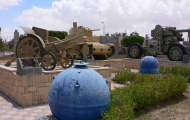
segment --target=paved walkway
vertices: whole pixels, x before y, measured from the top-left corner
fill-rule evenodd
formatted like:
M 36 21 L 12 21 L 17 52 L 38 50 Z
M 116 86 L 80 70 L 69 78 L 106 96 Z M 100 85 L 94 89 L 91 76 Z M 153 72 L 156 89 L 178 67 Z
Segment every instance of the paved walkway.
M 46 104 L 32 106 L 26 107 L 21 107 L 13 101 L 7 96 L 5 95 L 1 92 L 0 93 L 0 120 L 35 120 L 37 118 L 41 117 L 45 115 L 51 115 L 51 113 L 48 103 Z M 122 87 L 123 85 L 112 83 L 111 86 L 112 86 L 111 89 L 114 89 L 116 87 Z
M 44 115 L 50 115 L 51 113 L 50 109 L 48 104 L 44 104 L 35 106 L 25 107 L 21 107 L 13 101 L 8 97 L 2 93 L 0 91 L 0 120 L 35 120 L 35 119 L 40 117 Z

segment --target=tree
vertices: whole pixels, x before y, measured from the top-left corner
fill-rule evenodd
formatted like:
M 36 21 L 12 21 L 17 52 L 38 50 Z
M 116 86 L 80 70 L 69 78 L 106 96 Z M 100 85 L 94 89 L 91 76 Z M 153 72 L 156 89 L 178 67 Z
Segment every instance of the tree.
M 3 52 L 3 42 L 0 36 L 0 52 Z
M 140 36 L 139 35 L 137 32 L 133 32 L 129 35 L 131 36 L 127 36 L 123 37 L 122 42 L 125 47 L 129 47 L 132 43 L 136 43 L 135 42 L 140 44 L 141 45 L 142 45 L 144 41 L 144 37 Z
M 133 32 L 129 35 L 132 36 L 139 36 L 139 32 L 138 34 L 135 30 L 135 32 Z
M 62 40 L 62 39 L 66 39 L 64 38 L 69 34 L 67 32 L 63 31 L 54 31 L 50 30 L 49 32 L 49 36 L 53 36 L 58 38 Z
M 12 39 L 12 40 L 8 42 L 8 47 L 9 49 L 13 49 L 14 45 L 14 39 Z

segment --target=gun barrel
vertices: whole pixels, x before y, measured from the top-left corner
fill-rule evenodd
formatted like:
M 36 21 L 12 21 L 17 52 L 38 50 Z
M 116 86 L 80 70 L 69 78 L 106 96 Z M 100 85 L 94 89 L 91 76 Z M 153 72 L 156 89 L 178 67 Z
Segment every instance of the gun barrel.
M 180 32 L 190 32 L 190 29 L 183 29 L 179 30 L 175 30 L 175 31 Z
M 99 31 L 101 29 L 93 29 L 95 30 L 90 30 L 93 31 Z
M 75 43 L 78 41 L 72 42 L 73 41 L 77 38 L 86 34 L 87 34 L 87 32 L 82 34 L 81 34 L 71 38 L 65 39 L 64 41 L 57 43 L 55 43 L 56 48 L 59 49 L 63 49 L 65 45 L 66 46 L 68 47 L 71 45 L 69 43 L 73 44 L 77 44 Z M 67 46 L 68 43 L 69 46 Z M 81 42 L 80 40 L 79 42 Z

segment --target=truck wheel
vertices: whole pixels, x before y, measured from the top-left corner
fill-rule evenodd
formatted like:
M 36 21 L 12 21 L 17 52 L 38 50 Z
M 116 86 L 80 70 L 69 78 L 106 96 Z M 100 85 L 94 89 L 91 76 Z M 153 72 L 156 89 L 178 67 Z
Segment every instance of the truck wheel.
M 130 58 L 134 58 L 137 59 L 141 58 L 143 51 L 143 50 L 140 44 L 136 43 L 134 43 L 130 45 L 128 49 L 128 54 Z
M 187 50 L 186 49 L 182 44 L 178 43 L 173 43 L 175 44 L 170 45 L 167 51 L 167 56 L 170 61 L 182 61 L 183 59 L 183 55 L 187 55 Z

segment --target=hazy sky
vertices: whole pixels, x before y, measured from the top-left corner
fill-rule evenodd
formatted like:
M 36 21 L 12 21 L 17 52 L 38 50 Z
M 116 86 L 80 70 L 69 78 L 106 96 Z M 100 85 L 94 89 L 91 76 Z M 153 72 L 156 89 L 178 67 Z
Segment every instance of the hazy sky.
M 23 33 L 19 26 L 33 27 L 31 26 L 41 27 L 50 30 L 59 30 L 68 31 L 72 26 L 72 22 L 77 22 L 79 26 L 89 27 L 93 29 L 99 29 L 101 30 L 93 33 L 96 35 L 103 35 L 103 26 L 102 22 L 106 23 L 105 24 L 105 33 L 109 32 L 111 34 L 118 32 L 122 32 L 126 31 L 129 35 L 132 32 L 137 31 L 141 36 L 145 36 L 145 34 L 150 34 L 152 29 L 154 29 L 157 24 L 164 26 L 174 26 L 178 29 L 183 29 L 190 28 L 190 0 L 0 0 L 0 27 L 2 27 L 2 36 L 13 36 L 13 30 L 18 29 L 20 33 Z M 183 38 L 187 39 L 187 35 Z

